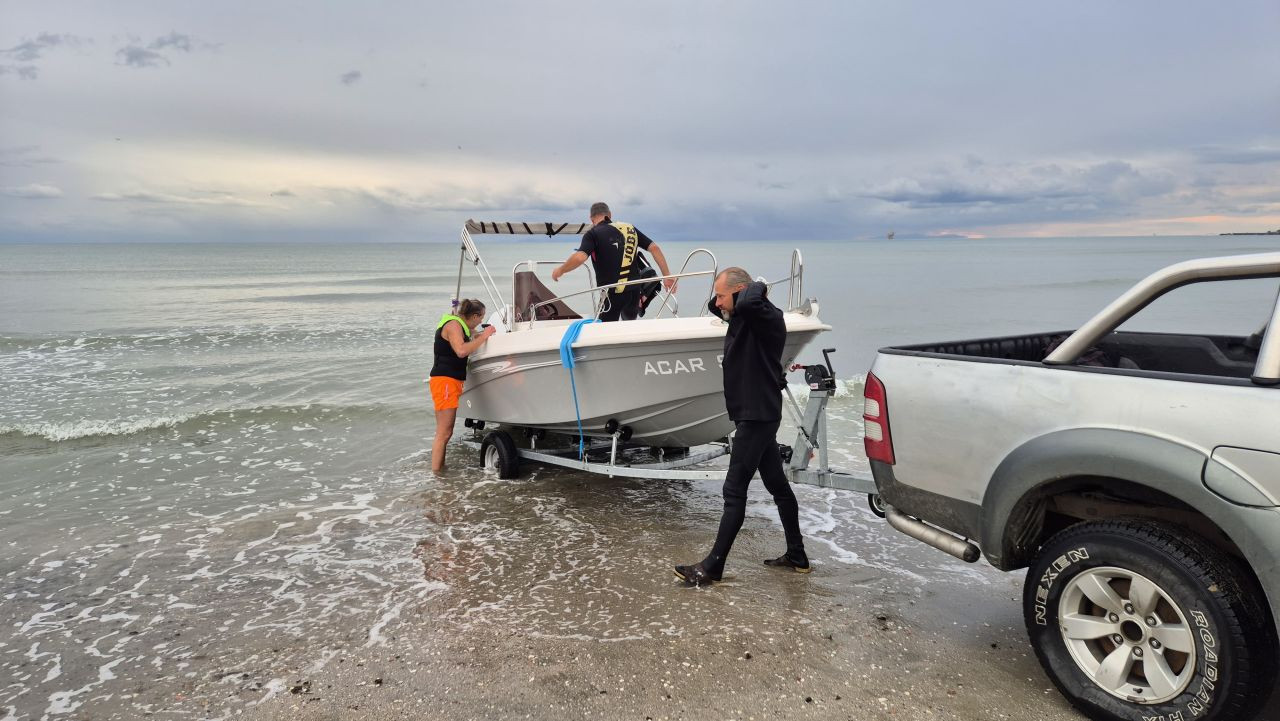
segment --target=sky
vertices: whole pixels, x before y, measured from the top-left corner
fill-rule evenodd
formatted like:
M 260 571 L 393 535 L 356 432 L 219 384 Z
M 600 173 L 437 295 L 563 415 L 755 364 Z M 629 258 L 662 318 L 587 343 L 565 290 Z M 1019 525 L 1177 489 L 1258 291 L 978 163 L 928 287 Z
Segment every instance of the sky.
M 1280 4 L 1274 0 L 1083 2 L 696 2 L 307 2 L 225 1 L 0 2 L 0 241 L 453 241 L 465 220 L 585 220 L 589 204 L 600 199 L 656 240 L 841 239 L 923 236 L 988 237 L 1205 234 L 1280 229 Z

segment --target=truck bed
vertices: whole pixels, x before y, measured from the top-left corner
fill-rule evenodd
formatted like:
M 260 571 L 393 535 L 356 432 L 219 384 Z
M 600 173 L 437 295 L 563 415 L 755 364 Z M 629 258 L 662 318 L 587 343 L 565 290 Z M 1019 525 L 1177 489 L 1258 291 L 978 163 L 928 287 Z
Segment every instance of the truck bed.
M 1258 349 L 1250 345 L 1246 337 L 1117 331 L 1107 335 L 1084 355 L 1078 365 L 1129 370 L 1249 379 L 1257 360 Z M 903 346 L 881 349 L 883 353 L 938 356 L 965 359 L 985 359 L 1038 365 L 1054 347 L 1069 335 L 1071 331 L 1054 332 Z

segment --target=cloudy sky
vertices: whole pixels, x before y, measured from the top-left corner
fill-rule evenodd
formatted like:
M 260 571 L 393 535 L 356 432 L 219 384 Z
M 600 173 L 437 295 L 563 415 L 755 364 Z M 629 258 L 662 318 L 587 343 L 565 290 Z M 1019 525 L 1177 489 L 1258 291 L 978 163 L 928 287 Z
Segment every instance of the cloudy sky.
M 186 2 L 0 2 L 0 240 L 452 240 L 464 219 L 583 220 L 588 203 L 601 198 L 654 237 L 688 239 L 805 239 L 957 234 L 986 236 L 1188 234 L 1280 228 L 1280 4 L 1273 0 L 1231 2 L 659 2 Z

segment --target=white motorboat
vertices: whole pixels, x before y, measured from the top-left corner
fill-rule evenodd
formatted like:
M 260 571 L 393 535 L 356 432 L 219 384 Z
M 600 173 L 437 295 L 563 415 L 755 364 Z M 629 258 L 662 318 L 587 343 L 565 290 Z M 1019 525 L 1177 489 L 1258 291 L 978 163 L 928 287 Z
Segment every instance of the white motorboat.
M 688 292 L 693 283 L 706 283 L 707 293 L 696 314 L 679 316 L 675 297 L 663 291 L 650 304 L 645 317 L 630 321 L 578 324 L 584 314 L 591 317 L 613 285 L 557 296 L 538 278 L 538 269 L 558 266 L 562 260 L 526 261 L 514 266 L 510 298 L 504 298 L 482 258 L 472 236 L 489 234 L 580 235 L 591 227 L 587 224 L 549 223 L 499 223 L 468 221 L 463 230 L 458 285 L 460 294 L 464 260 L 473 264 L 493 304 L 490 322 L 500 329 L 471 359 L 459 412 L 472 425 L 479 421 L 521 428 L 528 432 L 620 438 L 631 443 L 658 448 L 691 447 L 725 438 L 733 429 L 724 404 L 721 360 L 727 324 L 705 308 L 717 267 L 714 255 L 704 248 L 690 252 L 679 272 L 666 277 L 679 278 Z M 817 302 L 802 296 L 803 264 L 798 250 L 792 253 L 789 275 L 770 283 L 773 301 L 783 307 L 777 288 L 784 288 L 787 335 L 783 362 L 789 366 L 808 342 L 830 328 L 819 319 Z M 561 347 L 567 333 L 578 333 L 569 350 L 572 368 L 565 364 Z M 697 257 L 710 262 L 711 270 L 687 271 Z M 629 282 L 654 282 L 653 278 Z

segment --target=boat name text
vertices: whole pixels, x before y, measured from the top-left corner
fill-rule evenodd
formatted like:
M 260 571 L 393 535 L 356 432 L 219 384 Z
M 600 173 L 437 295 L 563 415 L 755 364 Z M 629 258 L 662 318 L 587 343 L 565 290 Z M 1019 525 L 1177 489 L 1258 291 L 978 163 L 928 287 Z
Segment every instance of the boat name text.
M 705 370 L 703 358 L 695 357 L 686 360 L 680 359 L 672 360 L 645 361 L 644 375 L 668 375 L 699 372 Z

